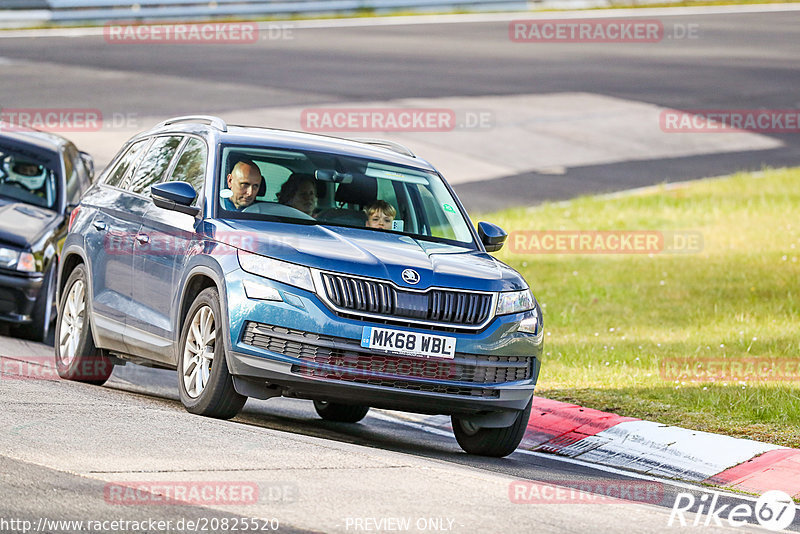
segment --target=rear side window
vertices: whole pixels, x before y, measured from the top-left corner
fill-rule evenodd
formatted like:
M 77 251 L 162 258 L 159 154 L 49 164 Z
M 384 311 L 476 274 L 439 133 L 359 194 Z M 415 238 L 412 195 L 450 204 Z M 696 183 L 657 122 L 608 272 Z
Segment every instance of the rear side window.
M 135 167 L 134 163 L 142 153 L 142 149 L 147 145 L 148 139 L 144 139 L 133 144 L 119 161 L 114 169 L 109 174 L 105 182 L 108 185 L 116 187 L 120 187 L 121 182 L 130 168 Z
M 207 149 L 204 142 L 196 138 L 190 138 L 186 144 L 175 166 L 169 181 L 183 181 L 192 185 L 198 193 L 198 200 L 204 184 L 207 158 Z
M 182 136 L 166 136 L 162 137 L 157 137 L 152 144 L 136 169 L 128 187 L 133 193 L 140 194 L 147 192 L 149 186 L 159 182 L 175 154 L 176 150 L 182 139 Z

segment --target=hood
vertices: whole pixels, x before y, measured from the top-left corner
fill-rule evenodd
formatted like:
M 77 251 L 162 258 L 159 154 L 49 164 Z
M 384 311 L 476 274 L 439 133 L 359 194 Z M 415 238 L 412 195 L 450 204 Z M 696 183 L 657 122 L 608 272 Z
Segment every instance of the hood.
M 58 217 L 57 213 L 51 210 L 23 203 L 0 199 L 0 243 L 7 243 L 20 248 L 28 248 L 38 241 Z
M 486 291 L 508 291 L 528 287 L 523 278 L 514 270 L 484 252 L 448 244 L 422 240 L 399 234 L 356 228 L 320 225 L 307 225 L 272 222 L 240 220 L 210 222 L 206 231 L 211 238 L 241 249 L 273 258 L 333 272 L 390 280 L 398 286 L 419 289 L 438 287 Z M 400 274 L 406 269 L 414 269 L 419 275 L 419 282 L 415 284 L 406 283 Z

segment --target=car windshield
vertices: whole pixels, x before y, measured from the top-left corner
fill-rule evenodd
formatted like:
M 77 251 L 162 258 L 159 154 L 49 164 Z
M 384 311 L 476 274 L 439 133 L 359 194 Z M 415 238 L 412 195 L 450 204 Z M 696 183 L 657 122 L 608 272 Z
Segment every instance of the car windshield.
M 319 224 L 362 228 L 378 232 L 393 232 L 428 240 L 474 247 L 473 235 L 465 217 L 439 175 L 425 170 L 400 166 L 383 162 L 334 154 L 293 150 L 227 146 L 222 149 L 222 171 L 220 175 L 219 213 L 221 218 L 234 218 L 276 220 L 301 224 Z
M 0 196 L 46 208 L 54 208 L 57 196 L 56 175 L 52 169 L 36 161 L 30 156 L 11 149 L 0 147 Z

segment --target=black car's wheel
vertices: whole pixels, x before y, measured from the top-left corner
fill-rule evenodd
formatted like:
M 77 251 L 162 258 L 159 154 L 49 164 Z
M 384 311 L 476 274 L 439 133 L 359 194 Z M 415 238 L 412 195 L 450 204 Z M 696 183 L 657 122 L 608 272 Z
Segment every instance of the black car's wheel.
M 182 403 L 189 412 L 216 418 L 227 419 L 236 416 L 248 398 L 236 392 L 227 365 L 221 323 L 222 315 L 220 309 L 218 292 L 216 288 L 205 288 L 196 298 L 188 312 L 181 334 L 178 364 L 179 392 Z
M 331 421 L 350 423 L 355 423 L 363 419 L 369 411 L 369 406 L 340 404 L 324 401 L 320 401 L 314 400 L 314 406 L 320 418 Z
M 52 324 L 55 317 L 53 310 L 55 302 L 56 262 L 52 261 L 45 274 L 39 294 L 35 302 L 32 314 L 32 319 L 31 323 L 21 325 L 16 328 L 17 335 L 26 339 L 39 342 L 47 341 L 50 333 Z
M 510 426 L 498 428 L 482 428 L 474 425 L 468 421 L 456 416 L 451 417 L 453 430 L 457 441 L 464 451 L 470 454 L 494 457 L 503 457 L 512 453 L 522 440 L 530 415 L 532 403 L 532 398 L 525 409 L 520 412 Z
M 66 379 L 100 385 L 105 383 L 113 371 L 113 363 L 97 349 L 92 336 L 87 304 L 87 277 L 84 265 L 77 265 L 69 276 L 59 306 L 59 316 L 56 324 L 55 343 L 56 366 L 59 376 Z

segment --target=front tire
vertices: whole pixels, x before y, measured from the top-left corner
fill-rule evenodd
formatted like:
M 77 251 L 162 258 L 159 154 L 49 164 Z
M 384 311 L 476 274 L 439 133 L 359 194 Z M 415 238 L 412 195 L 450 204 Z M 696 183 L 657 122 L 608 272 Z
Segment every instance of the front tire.
M 532 401 L 532 397 L 525 409 L 519 412 L 514 421 L 510 426 L 498 428 L 486 428 L 478 427 L 456 416 L 451 416 L 452 428 L 457 441 L 464 451 L 469 454 L 493 457 L 504 457 L 512 453 L 517 447 L 523 438 L 530 416 Z
M 232 378 L 227 367 L 226 354 L 221 323 L 222 318 L 217 288 L 210 287 L 199 293 L 188 312 L 181 334 L 178 364 L 179 397 L 187 411 L 195 414 L 224 419 L 233 418 L 241 409 L 248 398 L 235 391 Z
M 315 400 L 314 405 L 315 409 L 320 417 L 325 420 L 337 422 L 351 423 L 355 423 L 363 419 L 367 414 L 369 410 L 369 406 L 342 404 Z
M 98 385 L 104 384 L 113 372 L 113 365 L 110 359 L 102 354 L 94 344 L 88 312 L 87 299 L 88 279 L 85 266 L 80 263 L 71 273 L 67 281 L 60 303 L 55 335 L 55 350 L 57 373 L 64 379 Z
M 54 317 L 53 311 L 55 296 L 56 261 L 51 261 L 50 265 L 46 271 L 40 291 L 33 308 L 32 317 L 32 322 L 28 324 L 22 325 L 16 328 L 16 333 L 22 338 L 38 342 L 48 342 Z

